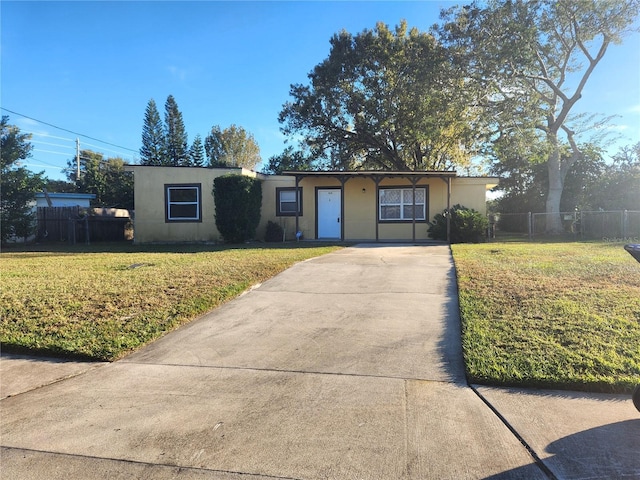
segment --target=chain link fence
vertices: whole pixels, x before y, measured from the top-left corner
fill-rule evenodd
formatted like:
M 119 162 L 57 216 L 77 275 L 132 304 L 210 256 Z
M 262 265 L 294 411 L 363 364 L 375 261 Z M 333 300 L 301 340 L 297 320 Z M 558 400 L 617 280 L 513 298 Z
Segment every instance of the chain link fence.
M 561 212 L 560 215 L 564 231 L 568 239 L 583 240 L 596 240 L 640 243 L 640 211 L 625 210 L 617 211 L 585 211 L 578 210 L 571 212 Z M 545 236 L 547 217 L 552 214 L 526 212 L 528 213 L 499 213 L 489 216 L 489 237 L 493 238 L 501 236 L 520 236 L 531 240 Z

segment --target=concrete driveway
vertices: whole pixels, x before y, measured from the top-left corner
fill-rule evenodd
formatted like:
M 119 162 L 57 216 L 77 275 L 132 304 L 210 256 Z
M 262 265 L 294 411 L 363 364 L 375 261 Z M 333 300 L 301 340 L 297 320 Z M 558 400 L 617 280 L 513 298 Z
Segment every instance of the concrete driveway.
M 301 263 L 208 314 L 121 361 L 88 369 L 80 364 L 81 374 L 2 399 L 2 478 L 38 479 L 73 478 L 233 479 L 256 478 L 301 479 L 404 479 L 555 478 L 551 469 L 535 459 L 546 456 L 523 445 L 523 435 L 512 429 L 465 383 L 454 269 L 448 246 L 359 245 Z M 513 418 L 526 424 L 521 408 L 529 394 L 487 388 L 479 393 L 513 411 Z M 631 412 L 612 434 L 640 432 Z M 621 456 L 637 451 L 638 439 L 620 442 Z M 635 458 L 608 471 L 633 475 Z M 551 442 L 549 436 L 532 436 L 545 448 Z M 587 478 L 574 468 L 566 478 Z

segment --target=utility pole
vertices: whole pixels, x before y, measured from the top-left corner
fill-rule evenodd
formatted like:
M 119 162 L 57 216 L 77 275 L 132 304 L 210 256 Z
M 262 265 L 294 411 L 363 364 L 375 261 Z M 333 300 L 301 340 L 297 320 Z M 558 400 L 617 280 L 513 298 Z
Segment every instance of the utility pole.
M 79 138 L 76 138 L 76 161 L 77 165 L 76 180 L 76 184 L 80 179 L 80 145 Z

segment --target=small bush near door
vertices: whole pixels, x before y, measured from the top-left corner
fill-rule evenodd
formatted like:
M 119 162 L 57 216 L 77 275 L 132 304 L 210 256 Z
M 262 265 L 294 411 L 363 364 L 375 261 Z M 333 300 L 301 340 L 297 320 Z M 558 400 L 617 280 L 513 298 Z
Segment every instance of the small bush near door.
M 488 227 L 488 219 L 477 211 L 457 204 L 448 210 L 446 209 L 440 214 L 436 215 L 433 222 L 429 222 L 429 226 L 428 230 L 430 237 L 436 240 L 447 240 L 447 217 L 451 218 L 450 231 L 451 236 L 450 243 L 478 243 L 484 241 L 486 232 Z
M 282 227 L 278 224 L 272 221 L 268 221 L 266 228 L 265 237 L 265 242 L 282 242 L 284 238 L 284 231 Z
M 228 175 L 215 178 L 213 190 L 215 205 L 215 220 L 218 230 L 226 243 L 242 243 L 255 238 L 255 232 L 260 220 L 262 197 L 261 180 L 241 175 Z

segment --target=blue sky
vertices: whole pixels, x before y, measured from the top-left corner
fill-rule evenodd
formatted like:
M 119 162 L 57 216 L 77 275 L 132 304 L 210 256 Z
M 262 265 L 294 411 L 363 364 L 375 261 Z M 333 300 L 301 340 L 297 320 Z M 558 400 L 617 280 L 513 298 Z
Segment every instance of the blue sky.
M 0 4 L 1 24 L 1 106 L 35 120 L 2 110 L 24 132 L 33 133 L 34 153 L 25 165 L 53 179 L 65 178 L 61 170 L 75 154 L 75 140 L 78 136 L 81 147 L 135 162 L 138 158 L 145 107 L 152 97 L 163 117 L 166 97 L 173 94 L 183 115 L 190 143 L 197 133 L 204 139 L 212 126 L 240 125 L 254 135 L 265 161 L 285 148 L 277 117 L 293 83 L 305 83 L 312 68 L 328 56 L 330 37 L 344 28 L 353 34 L 374 26 L 379 20 L 393 27 L 403 19 L 423 31 L 438 21 L 439 9 L 456 4 L 448 1 L 377 2 L 208 2 L 127 2 L 15 2 L 3 0 Z M 613 121 L 612 129 L 622 135 L 619 146 L 640 142 L 640 34 L 628 37 L 622 46 L 612 46 L 590 80 L 576 110 L 621 116 Z

